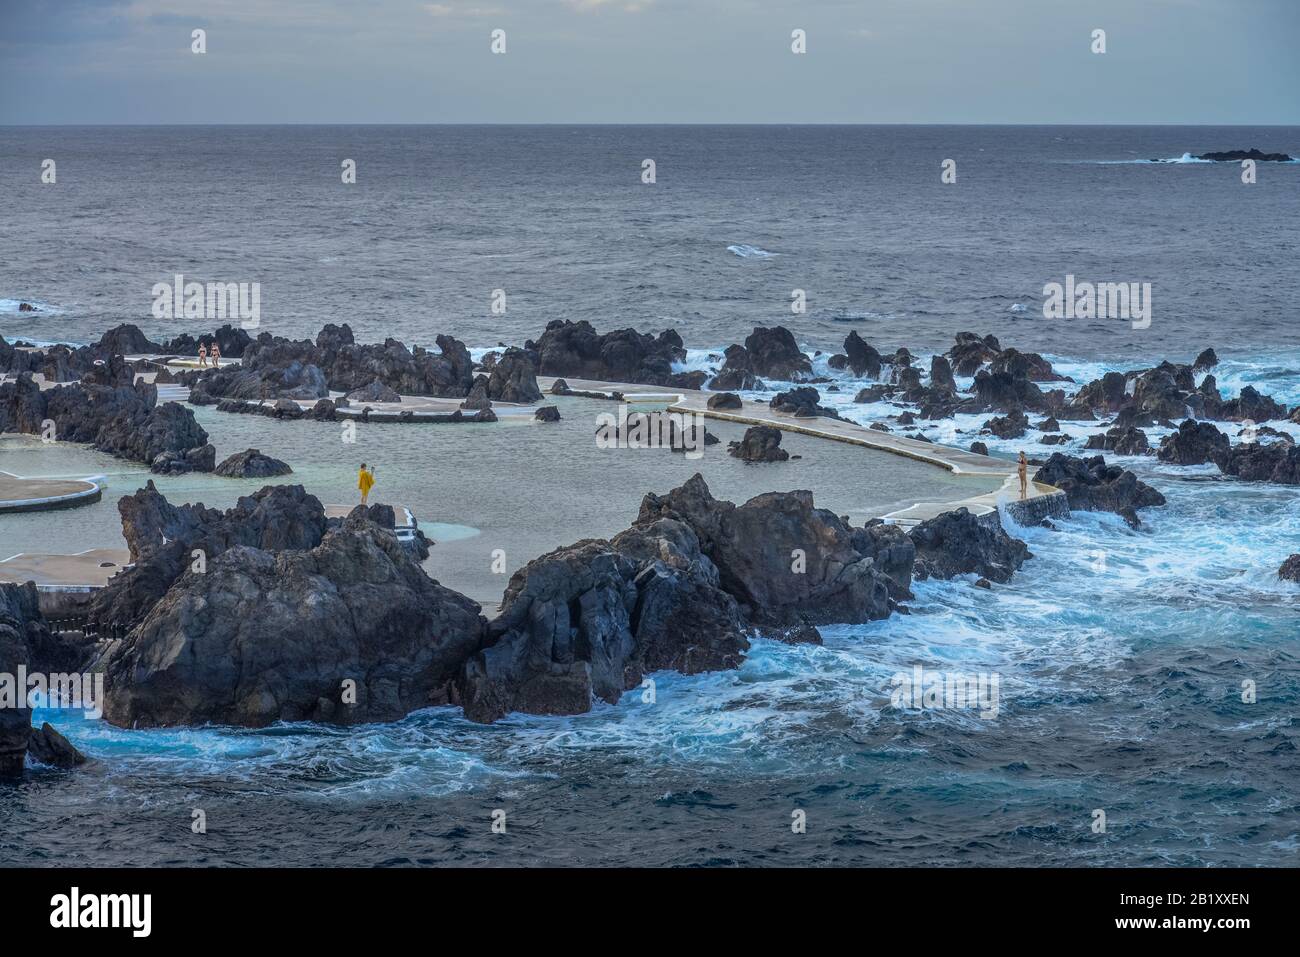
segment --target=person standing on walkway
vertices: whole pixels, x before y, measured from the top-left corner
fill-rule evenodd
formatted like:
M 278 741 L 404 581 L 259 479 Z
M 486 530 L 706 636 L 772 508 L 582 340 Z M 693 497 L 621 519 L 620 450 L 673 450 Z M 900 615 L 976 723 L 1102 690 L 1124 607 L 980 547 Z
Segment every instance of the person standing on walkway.
M 1023 500 L 1027 498 L 1027 490 L 1028 478 L 1027 471 L 1028 463 L 1024 450 L 1019 452 L 1018 463 L 1018 473 L 1020 489 L 1020 499 Z
M 375 482 L 373 470 L 367 468 L 366 464 L 362 462 L 358 475 L 358 487 L 361 493 L 361 503 L 363 506 L 367 505 L 368 494 Z
M 198 350 L 198 363 L 200 367 L 207 367 L 207 349 L 205 344 L 200 343 Z
M 214 368 L 219 368 L 219 366 L 221 355 L 218 343 L 214 340 L 211 345 L 211 352 L 212 364 Z

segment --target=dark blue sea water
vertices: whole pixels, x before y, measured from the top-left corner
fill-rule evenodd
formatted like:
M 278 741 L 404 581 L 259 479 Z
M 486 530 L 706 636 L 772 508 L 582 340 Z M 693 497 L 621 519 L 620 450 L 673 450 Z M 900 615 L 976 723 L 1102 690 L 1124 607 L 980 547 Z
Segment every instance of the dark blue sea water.
M 1294 489 L 1224 480 L 1214 468 L 1175 469 L 1137 458 L 1120 460 L 1169 497 L 1135 532 L 1113 516 L 1077 512 L 1059 531 L 1020 529 L 1036 556 L 1010 584 L 987 592 L 963 581 L 920 583 L 911 617 L 826 629 L 823 649 L 759 641 L 740 671 L 691 677 L 660 675 L 653 705 L 636 693 L 577 718 L 514 717 L 488 728 L 466 723 L 454 709 L 430 709 L 395 724 L 345 730 L 312 726 L 129 732 L 59 714 L 49 716 L 97 761 L 73 774 L 40 771 L 0 794 L 0 863 L 300 864 L 451 863 L 994 865 L 1294 865 L 1299 847 L 1300 590 L 1275 578 L 1280 561 L 1300 548 L 1300 502 Z M 125 320 L 161 337 L 190 327 L 152 320 L 150 287 L 179 271 L 196 280 L 262 283 L 262 329 L 307 337 L 325 322 L 350 321 L 360 339 L 427 343 L 447 331 L 478 348 L 535 337 L 551 318 L 587 318 L 598 327 L 678 328 L 697 363 L 759 324 L 787 324 L 809 351 L 835 348 L 852 328 L 886 352 L 902 344 L 926 356 L 968 328 L 1047 355 L 1077 380 L 1217 348 L 1219 385 L 1232 394 L 1248 383 L 1293 405 L 1300 403 L 1300 164 L 1260 164 L 1257 183 L 1243 186 L 1238 165 L 1148 161 L 1251 146 L 1300 155 L 1300 129 L 1025 127 L 411 127 L 0 129 L 0 334 L 82 342 Z M 1042 285 L 1065 278 L 1152 283 L 1155 315 L 1147 330 L 1117 320 L 1049 321 L 1041 316 Z M 914 667 L 1001 675 L 1000 714 L 891 708 L 890 676 Z M 924 429 L 934 440 L 967 443 L 961 416 Z M 993 449 L 1047 454 L 1036 433 Z M 41 159 L 57 159 L 58 184 L 39 184 Z M 340 183 L 341 159 L 357 159 L 357 184 Z M 809 313 L 790 313 L 794 288 L 807 290 Z M 957 184 L 940 183 L 943 159 L 957 160 Z M 190 832 L 193 809 L 207 812 L 208 834 Z M 656 184 L 639 181 L 644 158 L 656 160 Z M 489 309 L 496 288 L 508 293 L 504 317 Z M 507 811 L 507 834 L 492 833 L 493 810 Z M 791 832 L 793 811 L 807 812 L 807 833 Z M 885 410 L 855 405 L 848 413 L 866 421 Z M 1106 811 L 1106 833 L 1092 831 L 1095 810 Z M 1257 701 L 1242 701 L 1242 681 L 1254 682 Z

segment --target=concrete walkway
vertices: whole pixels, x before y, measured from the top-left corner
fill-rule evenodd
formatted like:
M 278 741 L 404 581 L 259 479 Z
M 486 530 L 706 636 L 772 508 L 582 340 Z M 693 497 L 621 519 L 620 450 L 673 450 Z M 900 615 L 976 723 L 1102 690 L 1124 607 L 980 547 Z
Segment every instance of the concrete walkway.
M 670 411 L 687 412 L 747 425 L 767 425 L 787 431 L 838 441 L 900 455 L 944 468 L 956 475 L 1003 479 L 999 489 L 948 502 L 919 503 L 879 517 L 894 524 L 910 526 L 963 506 L 979 517 L 996 512 L 999 505 L 1006 505 L 1018 518 L 1035 521 L 1051 514 L 1064 514 L 1067 510 L 1064 493 L 1052 486 L 1031 481 L 1025 501 L 1020 499 L 1017 468 L 1014 462 L 872 429 L 855 423 L 822 416 L 803 418 L 771 409 L 767 402 L 743 400 L 741 409 L 708 409 L 707 400 L 718 393 L 563 377 L 572 391 L 598 393 L 613 398 L 616 392 L 629 402 L 666 401 Z M 549 393 L 557 377 L 537 377 L 543 393 Z
M 89 504 L 100 500 L 106 482 L 88 479 L 38 478 L 24 478 L 5 472 L 0 472 L 0 513 L 34 511 L 65 508 Z
M 99 548 L 69 555 L 30 553 L 23 553 L 0 559 L 0 582 L 35 582 L 38 589 L 45 591 L 83 592 L 101 588 L 115 575 L 129 564 L 130 557 L 128 549 Z

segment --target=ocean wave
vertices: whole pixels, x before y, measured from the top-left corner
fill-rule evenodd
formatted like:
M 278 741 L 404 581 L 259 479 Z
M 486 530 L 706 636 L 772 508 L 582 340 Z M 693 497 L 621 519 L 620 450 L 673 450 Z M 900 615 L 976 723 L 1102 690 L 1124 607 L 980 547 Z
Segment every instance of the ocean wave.
M 741 258 L 755 258 L 759 259 L 770 258 L 780 255 L 757 246 L 746 244 L 733 244 L 726 247 L 728 251 Z

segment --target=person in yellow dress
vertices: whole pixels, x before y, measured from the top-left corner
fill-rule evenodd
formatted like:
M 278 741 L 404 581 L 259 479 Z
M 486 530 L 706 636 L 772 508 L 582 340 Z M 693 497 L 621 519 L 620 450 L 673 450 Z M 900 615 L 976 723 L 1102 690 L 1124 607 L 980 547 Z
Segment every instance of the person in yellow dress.
M 375 482 L 373 469 L 367 469 L 366 463 L 362 463 L 358 475 L 358 487 L 361 493 L 361 504 L 366 505 L 369 492 Z

